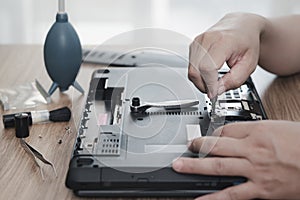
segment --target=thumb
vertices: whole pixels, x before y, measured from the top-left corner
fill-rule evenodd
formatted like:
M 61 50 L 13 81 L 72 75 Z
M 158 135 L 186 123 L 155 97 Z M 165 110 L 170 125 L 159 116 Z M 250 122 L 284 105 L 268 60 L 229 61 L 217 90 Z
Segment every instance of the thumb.
M 218 93 L 219 95 L 228 90 L 237 88 L 244 84 L 245 82 L 255 69 L 257 65 L 258 59 L 253 56 L 252 57 L 250 52 L 247 52 L 242 58 L 237 61 L 223 77 L 219 79 L 218 88 Z

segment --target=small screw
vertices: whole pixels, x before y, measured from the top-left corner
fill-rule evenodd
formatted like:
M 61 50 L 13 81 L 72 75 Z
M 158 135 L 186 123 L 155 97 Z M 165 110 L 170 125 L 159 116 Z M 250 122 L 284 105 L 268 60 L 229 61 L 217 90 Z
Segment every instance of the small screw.
M 65 132 L 62 137 L 58 140 L 58 144 L 62 144 L 63 140 L 64 139 L 66 135 L 71 133 L 71 129 L 68 125 L 68 127 L 65 127 Z

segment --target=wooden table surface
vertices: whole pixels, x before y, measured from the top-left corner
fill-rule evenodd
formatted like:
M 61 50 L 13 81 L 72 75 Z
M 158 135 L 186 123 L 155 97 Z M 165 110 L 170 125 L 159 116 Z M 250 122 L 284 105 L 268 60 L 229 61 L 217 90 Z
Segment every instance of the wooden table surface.
M 50 167 L 43 165 L 45 179 L 43 182 L 38 168 L 19 144 L 19 140 L 15 137 L 15 133 L 14 129 L 4 129 L 2 122 L 0 124 L 0 199 L 79 199 L 71 191 L 65 187 L 65 180 L 69 162 L 83 105 L 85 101 L 86 96 L 71 88 L 65 93 L 56 92 L 52 95 L 52 104 L 37 106 L 34 110 L 48 109 L 50 110 L 64 106 L 68 106 L 72 111 L 72 117 L 70 122 L 38 124 L 31 126 L 30 131 L 30 137 L 26 138 L 27 142 L 37 149 L 48 159 L 53 162 L 56 167 L 58 176 L 56 179 Z M 51 81 L 47 74 L 43 60 L 43 48 L 39 45 L 0 45 L 0 88 L 7 88 L 33 81 L 36 79 L 48 90 L 51 84 Z M 253 76 L 268 116 L 271 119 L 279 119 L 300 121 L 300 75 L 282 78 L 277 78 L 259 69 L 258 69 Z M 88 90 L 89 83 L 92 72 L 99 67 L 91 65 L 84 64 L 81 68 L 77 79 L 84 89 Z M 58 140 L 63 136 L 66 127 L 70 127 L 72 132 L 64 138 L 62 144 L 58 144 Z M 2 121 L 2 114 L 17 112 L 13 110 L 5 112 L 1 109 L 0 113 L 1 115 L 0 120 Z

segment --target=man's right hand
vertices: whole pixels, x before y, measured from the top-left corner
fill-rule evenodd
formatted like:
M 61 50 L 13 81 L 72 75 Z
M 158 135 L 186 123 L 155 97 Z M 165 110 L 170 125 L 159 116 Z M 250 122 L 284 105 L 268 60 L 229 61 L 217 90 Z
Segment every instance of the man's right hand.
M 203 92 L 207 92 L 209 98 L 214 98 L 217 94 L 221 94 L 227 90 L 237 88 L 245 82 L 250 75 L 255 69 L 258 63 L 260 47 L 260 37 L 263 31 L 267 19 L 257 15 L 251 14 L 236 13 L 227 15 L 208 30 L 202 34 L 196 37 L 190 46 L 190 60 L 188 76 L 190 80 L 194 83 L 197 88 Z M 226 61 L 231 70 L 218 80 L 218 71 Z

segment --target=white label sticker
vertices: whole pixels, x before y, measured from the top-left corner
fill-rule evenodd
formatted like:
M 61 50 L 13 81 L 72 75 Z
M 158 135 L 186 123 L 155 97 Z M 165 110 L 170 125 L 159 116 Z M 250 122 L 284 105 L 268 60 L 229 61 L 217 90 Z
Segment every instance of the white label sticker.
M 201 129 L 200 125 L 192 124 L 188 124 L 186 125 L 187 135 L 187 141 L 192 141 L 194 139 L 202 136 Z

